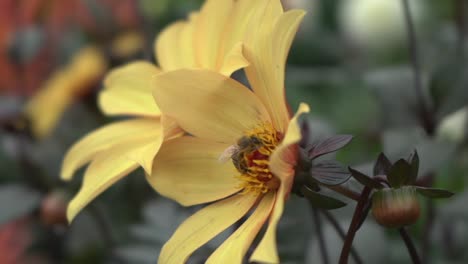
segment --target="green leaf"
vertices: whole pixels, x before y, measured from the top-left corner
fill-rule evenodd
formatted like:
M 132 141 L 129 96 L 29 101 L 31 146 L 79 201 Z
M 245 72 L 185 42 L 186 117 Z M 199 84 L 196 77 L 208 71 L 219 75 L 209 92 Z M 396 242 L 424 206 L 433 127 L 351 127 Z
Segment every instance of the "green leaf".
M 343 202 L 334 198 L 320 194 L 311 190 L 307 187 L 303 186 L 301 190 L 302 194 L 316 207 L 329 210 L 341 208 L 347 205 Z
M 408 182 L 410 173 L 411 173 L 411 169 L 410 165 L 406 160 L 402 159 L 400 159 L 392 166 L 387 176 L 387 178 L 390 184 L 393 188 L 398 188 Z
M 313 165 L 310 171 L 312 178 L 321 183 L 327 185 L 338 185 L 343 183 L 347 181 L 350 177 L 349 173 L 342 164 L 336 161 L 332 160 L 328 160 L 326 161 L 322 161 L 317 163 Z
M 374 175 L 387 175 L 392 165 L 390 161 L 386 156 L 384 153 L 380 153 L 374 167 L 373 171 Z
M 1 225 L 30 213 L 38 207 L 41 200 L 41 197 L 39 193 L 24 186 L 17 184 L 10 184 L 6 185 L 0 186 L 0 225 Z
M 410 173 L 408 181 L 407 180 L 406 184 L 413 184 L 416 180 L 418 176 L 419 166 L 419 156 L 416 149 L 410 158 Z
M 386 128 L 401 127 L 407 127 L 419 123 L 419 117 L 417 112 L 418 100 L 417 95 L 413 88 L 413 73 L 410 66 L 404 66 L 400 67 L 395 67 L 379 69 L 368 73 L 364 79 L 366 83 L 371 89 L 371 90 L 376 96 L 382 110 L 383 118 L 383 124 L 385 124 Z
M 418 192 L 422 195 L 429 198 L 448 198 L 454 195 L 454 193 L 446 190 L 440 189 L 430 188 L 420 187 L 416 187 Z
M 364 185 L 371 188 L 377 189 L 381 189 L 384 187 L 381 183 L 374 179 L 358 171 L 353 169 L 350 167 L 348 167 L 348 169 L 353 177 L 359 182 Z

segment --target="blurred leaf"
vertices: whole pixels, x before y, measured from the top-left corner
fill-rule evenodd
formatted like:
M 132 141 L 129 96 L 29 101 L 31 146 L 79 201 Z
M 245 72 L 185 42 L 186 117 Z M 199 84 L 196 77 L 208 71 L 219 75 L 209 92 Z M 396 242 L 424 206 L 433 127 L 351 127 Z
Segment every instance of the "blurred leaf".
M 16 61 L 21 64 L 25 64 L 37 56 L 43 45 L 45 40 L 43 30 L 38 27 L 29 27 L 16 32 L 16 33 L 10 47 L 10 56 Z
M 140 9 L 145 16 L 150 19 L 155 20 L 160 16 L 167 12 L 170 4 L 170 0 L 160 0 L 156 1 L 152 0 L 141 0 L 139 1 Z
M 380 153 L 374 166 L 373 171 L 374 176 L 379 175 L 387 175 L 392 165 L 390 161 L 385 155 L 384 153 Z
M 371 188 L 378 189 L 380 189 L 384 187 L 381 183 L 370 177 L 358 171 L 353 169 L 350 167 L 348 167 L 348 169 L 351 173 L 351 174 L 356 180 L 362 184 Z
M 329 210 L 336 209 L 346 206 L 346 203 L 343 202 L 334 198 L 320 194 L 311 190 L 305 186 L 301 189 L 302 194 L 316 207 Z
M 357 232 L 353 245 L 360 256 L 363 260 L 364 263 L 387 263 L 384 259 L 389 250 L 389 241 L 385 234 L 384 229 L 374 223 L 368 219 Z M 328 248 L 330 263 L 338 263 L 343 242 L 342 238 L 339 236 L 331 225 L 325 222 L 324 228 L 323 228 L 325 240 Z M 324 263 L 320 261 L 320 252 L 318 239 L 316 235 L 313 235 L 310 240 L 306 254 L 306 261 L 303 263 Z M 345 230 L 348 227 L 351 220 L 335 217 L 339 219 L 340 226 Z M 350 256 L 349 261 L 350 264 L 355 264 L 354 260 Z M 408 258 L 407 255 L 404 257 Z
M 410 176 L 411 170 L 410 164 L 405 160 L 401 159 L 394 163 L 389 172 L 387 176 L 387 178 L 390 184 L 393 188 L 398 188 L 405 184 L 408 180 Z
M 454 155 L 456 146 L 454 144 L 446 142 L 441 142 L 435 139 L 428 138 L 420 128 L 414 128 L 410 129 L 397 129 L 385 131 L 383 136 L 384 152 L 392 159 L 396 159 L 403 156 L 407 156 L 415 150 L 417 150 L 419 156 L 420 162 L 418 175 L 424 175 L 438 169 Z
M 160 249 L 150 245 L 141 244 L 143 245 L 130 245 L 125 247 L 119 248 L 115 250 L 115 258 L 120 259 L 131 261 L 127 263 L 138 264 L 142 264 L 157 263 L 157 258 Z
M 314 226 L 310 225 L 311 221 L 312 221 L 309 212 L 310 208 L 307 200 L 296 196 L 291 196 L 288 200 L 285 206 L 284 211 L 278 226 L 277 239 L 279 255 L 280 255 L 281 263 L 304 263 L 304 256 L 306 249 L 306 243 Z
M 143 210 L 143 215 L 144 221 L 131 227 L 131 233 L 132 237 L 127 245 L 121 246 L 114 251 L 114 256 L 119 259 L 127 263 L 147 264 L 156 262 L 160 251 L 162 247 L 169 239 L 177 228 L 190 214 L 189 210 L 180 206 L 175 202 L 161 197 L 146 204 Z M 231 233 L 231 229 L 229 229 L 217 236 L 200 249 L 196 251 L 187 263 L 199 263 L 207 258 L 210 253 Z
M 40 194 L 36 191 L 28 188 L 22 185 L 16 184 L 9 184 L 0 186 L 0 226 L 8 222 L 16 219 L 30 213 L 38 207 L 40 203 L 41 199 Z
M 468 191 L 466 191 L 461 193 L 457 193 L 453 198 L 449 200 L 440 208 L 441 212 L 440 216 L 445 216 L 449 218 L 451 218 L 455 216 L 462 216 L 467 218 L 468 220 L 468 210 L 466 210 L 466 206 L 468 203 Z
M 312 168 L 310 172 L 312 177 L 319 182 L 326 185 L 338 185 L 343 183 L 347 181 L 351 175 L 349 173 L 343 165 L 337 161 L 331 160 L 326 160 L 328 161 L 323 161 L 313 164 Z
M 365 77 L 365 81 L 375 94 L 379 102 L 383 117 L 383 124 L 388 127 L 404 127 L 413 125 L 419 123 L 418 112 L 418 102 L 415 91 L 413 87 L 414 77 L 412 70 L 408 67 L 400 67 L 398 68 L 392 68 L 382 69 L 370 72 Z
M 416 187 L 418 192 L 419 193 L 424 196 L 426 197 L 433 198 L 448 198 L 454 195 L 454 193 L 447 190 L 431 188 L 420 187 Z
M 313 159 L 320 156 L 333 152 L 334 152 L 344 147 L 351 142 L 353 136 L 349 135 L 337 135 L 326 139 L 322 141 L 316 142 L 308 152 L 309 158 Z
M 466 62 L 461 60 L 458 55 L 448 62 L 450 63 L 440 64 L 440 71 L 436 71 L 431 82 L 431 91 L 435 98 L 437 114 L 437 119 L 440 120 L 444 117 L 460 109 L 468 104 L 468 66 Z

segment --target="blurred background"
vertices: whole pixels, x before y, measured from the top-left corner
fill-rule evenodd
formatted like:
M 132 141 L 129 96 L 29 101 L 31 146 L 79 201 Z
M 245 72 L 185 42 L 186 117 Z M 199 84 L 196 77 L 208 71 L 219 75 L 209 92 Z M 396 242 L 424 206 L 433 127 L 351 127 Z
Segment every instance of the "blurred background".
M 102 86 L 102 79 L 109 69 L 136 59 L 154 61 L 153 46 L 155 35 L 169 23 L 187 16 L 189 12 L 199 8 L 202 0 L 0 0 L 0 264 L 33 263 L 155 263 L 161 247 L 180 223 L 197 208 L 182 207 L 157 195 L 148 185 L 141 170 L 115 184 L 83 211 L 70 227 L 65 222 L 66 203 L 80 188 L 82 171 L 72 182 L 66 184 L 60 181 L 59 172 L 65 151 L 82 136 L 111 120 L 100 113 L 96 104 L 96 95 Z M 310 125 L 312 138 L 318 139 L 335 134 L 353 134 L 354 141 L 336 155 L 339 161 L 368 173 L 376 156 L 383 151 L 394 160 L 408 155 L 412 150 L 417 149 L 422 160 L 418 184 L 449 189 L 457 194 L 450 199 L 434 202 L 421 199 L 423 209 L 420 220 L 409 229 L 419 251 L 426 263 L 468 263 L 468 180 L 468 103 L 467 24 L 468 0 L 409 0 L 416 36 L 415 47 L 419 58 L 423 93 L 418 95 L 414 87 L 414 70 L 407 40 L 407 29 L 400 0 L 283 0 L 285 9 L 300 8 L 308 12 L 290 52 L 286 78 L 287 96 L 293 110 L 302 101 L 309 103 L 312 113 L 306 118 Z M 287 204 L 278 235 L 281 263 L 322 263 L 315 227 L 306 201 L 293 196 Z M 406 249 L 397 232 L 379 227 L 370 216 L 356 237 L 354 245 L 365 263 L 411 263 Z M 332 263 L 337 263 L 343 241 L 327 221 L 322 226 Z M 346 231 L 356 203 L 343 199 L 350 204 L 342 209 L 331 211 Z M 222 235 L 195 253 L 190 263 L 202 263 L 222 239 Z M 359 185 L 350 179 L 347 187 L 359 190 Z M 421 112 L 418 105 L 423 101 L 428 110 Z

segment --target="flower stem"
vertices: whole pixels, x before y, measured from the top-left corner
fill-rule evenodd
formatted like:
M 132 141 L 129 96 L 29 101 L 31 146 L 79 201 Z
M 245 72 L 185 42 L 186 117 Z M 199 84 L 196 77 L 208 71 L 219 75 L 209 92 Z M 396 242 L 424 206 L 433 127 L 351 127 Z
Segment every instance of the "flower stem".
M 360 197 L 360 194 L 351 190 L 340 185 L 331 186 L 325 185 L 321 185 L 323 186 L 334 191 L 339 193 L 353 200 L 358 201 L 359 201 Z
M 409 253 L 414 264 L 418 264 L 422 263 L 418 255 L 417 251 L 411 238 L 405 228 L 403 227 L 398 230 L 403 240 L 404 241 Z
M 322 212 L 325 217 L 330 223 L 333 227 L 337 233 L 343 240 L 343 242 L 346 238 L 346 234 L 344 230 L 335 218 L 330 212 L 326 210 L 322 210 Z M 354 247 L 351 247 L 350 253 L 356 264 L 362 264 L 363 262 L 359 255 L 355 249 Z
M 458 36 L 457 51 L 461 58 L 464 59 L 465 53 L 465 41 L 467 32 L 466 27 L 466 9 L 468 5 L 466 0 L 454 0 L 454 11 L 453 9 L 454 15 L 454 19 L 457 26 Z
M 357 231 L 358 231 L 360 223 L 362 222 L 362 218 L 366 216 L 364 213 L 364 209 L 369 199 L 369 195 L 372 189 L 366 186 L 363 190 L 361 194 L 355 209 L 351 223 L 348 229 L 341 253 L 340 255 L 339 264 L 348 264 L 348 257 L 350 253 L 352 246 L 353 241 Z
M 319 214 L 319 209 L 315 208 L 310 202 L 311 211 L 312 215 L 315 225 L 314 224 L 318 238 L 320 250 L 323 264 L 329 264 L 330 262 L 325 239 L 322 226 L 322 220 Z
M 414 25 L 412 19 L 410 7 L 408 0 L 401 0 L 403 5 L 404 17 L 406 25 L 408 42 L 408 47 L 410 51 L 411 63 L 414 75 L 414 86 L 418 103 L 420 113 L 422 120 L 422 124 L 425 129 L 430 136 L 435 132 L 435 127 L 432 115 L 426 102 L 424 96 L 422 84 L 421 67 L 415 30 Z

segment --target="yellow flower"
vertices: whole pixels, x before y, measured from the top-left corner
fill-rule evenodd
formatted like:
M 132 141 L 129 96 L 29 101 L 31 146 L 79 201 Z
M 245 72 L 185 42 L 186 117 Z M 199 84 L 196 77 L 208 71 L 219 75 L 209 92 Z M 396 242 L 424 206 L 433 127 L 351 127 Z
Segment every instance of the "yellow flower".
M 288 197 L 292 185 L 297 157 L 297 144 L 301 138 L 298 116 L 309 111 L 307 104 L 301 104 L 296 114 L 291 118 L 285 99 L 284 76 L 287 54 L 300 22 L 304 15 L 304 11 L 294 10 L 284 13 L 279 1 L 262 1 L 263 6 L 256 11 L 248 25 L 250 32 L 245 43 L 244 54 L 250 64 L 245 69 L 251 89 L 230 78 L 209 70 L 199 69 L 185 69 L 159 74 L 153 79 L 154 97 L 162 112 L 175 119 L 179 126 L 191 135 L 176 138 L 165 143 L 154 160 L 153 173 L 147 176 L 149 182 L 160 193 L 186 206 L 211 203 L 187 219 L 176 231 L 160 252 L 158 264 L 185 263 L 193 252 L 245 216 L 247 220 L 208 258 L 207 263 L 241 263 L 253 240 L 268 220 L 268 226 L 265 233 L 250 260 L 265 263 L 279 263 L 276 245 L 276 228 L 283 211 L 284 201 Z
M 107 67 L 105 59 L 102 53 L 98 48 L 90 46 L 80 50 L 70 63 L 62 69 L 54 73 L 44 84 L 40 90 L 27 104 L 25 108 L 25 114 L 30 121 L 33 134 L 38 138 L 42 138 L 48 136 L 56 126 L 62 115 L 78 96 L 86 92 L 104 73 Z
M 114 70 L 108 75 L 104 82 L 105 89 L 99 94 L 99 106 L 105 114 L 113 116 L 131 116 L 129 120 L 112 123 L 90 133 L 74 145 L 65 156 L 61 173 L 63 179 L 70 180 L 77 169 L 90 162 L 85 172 L 83 184 L 79 192 L 69 204 L 67 215 L 69 222 L 93 199 L 120 179 L 141 166 L 147 173 L 151 173 L 154 158 L 163 142 L 181 135 L 182 131 L 170 117 L 161 116 L 161 111 L 153 99 L 150 82 L 153 76 L 163 72 L 184 68 L 194 68 L 205 69 L 227 75 L 249 64 L 243 55 L 242 43 L 251 14 L 260 7 L 259 1 L 241 0 L 208 0 L 199 12 L 191 15 L 188 21 L 178 21 L 167 27 L 156 40 L 155 49 L 160 68 L 145 61 L 134 62 Z

